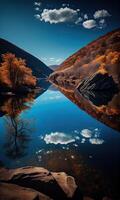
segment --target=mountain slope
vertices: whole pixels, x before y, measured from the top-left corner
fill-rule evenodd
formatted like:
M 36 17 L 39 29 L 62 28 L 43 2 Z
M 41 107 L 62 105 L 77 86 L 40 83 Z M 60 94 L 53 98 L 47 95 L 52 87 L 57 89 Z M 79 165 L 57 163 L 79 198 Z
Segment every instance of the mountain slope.
M 38 78 L 42 78 L 42 77 L 44 78 L 50 74 L 51 72 L 52 74 L 52 70 L 49 68 L 42 62 L 37 58 L 35 57 L 23 50 L 11 43 L 3 39 L 0 39 L 0 63 L 1 61 L 1 55 L 8 52 L 12 53 L 16 55 L 16 57 L 19 57 L 26 60 L 26 62 L 27 66 L 31 68 L 33 72 L 33 75 L 37 77 Z
M 80 82 L 87 78 L 88 78 L 94 74 L 100 73 L 103 74 L 108 74 L 108 76 L 112 76 L 113 79 L 115 83 L 117 83 L 120 87 L 120 29 L 118 29 L 103 36 L 89 44 L 85 47 L 81 49 L 66 60 L 62 63 L 54 73 L 50 75 L 50 80 L 56 84 L 62 87 L 69 89 L 75 89 Z

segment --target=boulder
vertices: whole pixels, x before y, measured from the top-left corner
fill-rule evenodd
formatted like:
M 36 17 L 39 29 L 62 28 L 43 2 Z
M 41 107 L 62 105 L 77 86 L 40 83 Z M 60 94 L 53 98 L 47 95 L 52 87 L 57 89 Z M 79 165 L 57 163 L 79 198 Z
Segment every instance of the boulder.
M 52 199 L 47 196 L 39 192 L 32 189 L 22 187 L 14 184 L 6 183 L 0 183 L 0 199 L 3 200 L 11 200 L 15 199 L 16 200 L 50 200 Z
M 67 175 L 66 173 L 62 172 L 57 173 L 53 172 L 51 172 L 43 168 L 39 167 L 35 167 L 27 166 L 29 167 L 25 167 L 16 169 L 9 169 L 1 168 L 0 171 L 0 182 L 4 182 L 6 183 L 15 185 L 20 186 L 26 188 L 30 188 L 36 191 L 46 195 L 53 199 L 57 199 L 56 200 L 60 199 L 65 200 L 63 199 L 73 198 L 77 188 L 77 186 L 73 177 Z

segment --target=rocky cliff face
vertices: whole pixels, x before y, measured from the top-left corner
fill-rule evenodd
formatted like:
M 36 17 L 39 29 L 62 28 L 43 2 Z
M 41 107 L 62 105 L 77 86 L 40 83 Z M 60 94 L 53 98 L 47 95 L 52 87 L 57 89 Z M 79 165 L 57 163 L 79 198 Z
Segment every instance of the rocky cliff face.
M 120 29 L 109 33 L 102 37 L 94 41 L 78 51 L 78 52 L 71 56 L 60 65 L 58 69 L 54 73 L 50 75 L 50 80 L 59 86 L 64 87 L 64 88 L 74 90 L 81 81 L 90 77 L 94 74 L 99 73 L 104 74 L 108 73 L 109 74 L 107 75 L 112 77 L 114 82 L 117 83 L 117 84 L 120 89 Z M 108 87 L 105 82 L 104 86 Z
M 79 87 L 78 85 L 78 89 L 82 92 L 83 90 L 83 92 L 87 90 L 98 91 L 98 90 L 101 91 L 112 89 L 113 90 L 117 90 L 117 85 L 114 81 L 111 75 L 110 77 L 107 72 L 106 74 L 97 73 L 87 78 L 80 82 Z
M 109 101 L 110 102 L 115 94 L 119 91 L 118 88 L 117 84 L 114 81 L 111 75 L 110 77 L 107 72 L 106 74 L 105 74 L 97 73 L 95 74 L 80 82 L 80 83 L 76 89 L 75 92 L 80 92 L 81 95 L 89 100 L 96 106 L 107 105 Z

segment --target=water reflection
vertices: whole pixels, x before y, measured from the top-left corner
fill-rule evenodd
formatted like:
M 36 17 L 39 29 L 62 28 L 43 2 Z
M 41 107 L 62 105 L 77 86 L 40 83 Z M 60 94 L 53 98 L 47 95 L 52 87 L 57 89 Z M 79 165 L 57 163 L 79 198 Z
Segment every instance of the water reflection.
M 81 93 L 82 96 L 90 101 L 93 105 L 97 106 L 108 105 L 108 102 L 110 102 L 115 94 L 115 92 L 113 91 L 110 92 L 109 90 L 105 91 L 101 91 L 103 92 L 99 91 L 86 91 L 86 93 Z
M 105 180 L 104 175 L 100 172 L 102 171 L 97 170 L 93 167 L 90 167 L 85 160 L 81 154 L 79 150 L 78 152 L 75 148 L 63 149 L 61 149 L 57 146 L 55 149 L 51 149 L 49 145 L 49 150 L 42 150 L 36 153 L 41 166 L 48 168 L 53 171 L 62 171 L 66 172 L 71 175 L 74 175 L 75 181 L 76 179 L 77 184 L 82 192 L 84 194 L 95 197 L 97 196 L 97 200 L 98 199 L 103 196 L 104 196 L 104 192 L 107 196 L 109 193 L 109 183 Z
M 30 93 L 24 96 L 20 96 L 4 97 L 0 98 L 2 99 L 1 103 L 2 102 L 0 109 L 2 114 L 3 112 L 5 116 L 4 123 L 5 121 L 5 143 L 3 147 L 6 155 L 8 157 L 11 159 L 17 159 L 22 157 L 26 155 L 26 150 L 28 146 L 28 144 L 31 138 L 31 134 L 30 133 L 32 132 L 31 123 L 28 121 L 24 119 L 24 120 L 20 117 L 20 113 L 25 110 L 30 108 L 30 106 L 31 106 L 35 96 L 35 93 Z
M 14 117 L 10 116 L 5 119 L 6 123 L 6 136 L 5 143 L 3 147 L 5 151 L 6 156 L 10 158 L 11 159 L 17 159 L 22 157 L 26 155 L 26 150 L 28 146 L 29 140 L 30 142 L 31 137 L 30 132 L 31 134 L 32 130 L 30 127 L 30 123 L 27 121 L 23 120 L 18 117 Z
M 3 148 L 7 157 L 9 157 L 9 159 L 13 159 L 16 160 L 23 157 L 27 155 L 30 141 L 32 140 L 31 133 L 35 131 L 32 119 L 27 120 L 27 119 L 21 116 L 22 112 L 30 109 L 35 99 L 36 98 L 41 95 L 47 90 L 50 85 L 51 84 L 42 80 L 39 84 L 40 84 L 40 88 L 24 95 L 16 95 L 10 96 L 8 95 L 0 96 L 0 117 L 4 116 L 5 130 L 5 142 L 3 146 Z
M 44 138 L 43 136 L 40 138 L 44 140 L 46 144 L 63 145 L 67 145 L 73 143 L 74 146 L 78 147 L 80 144 L 81 143 L 89 142 L 91 144 L 95 145 L 99 145 L 104 143 L 104 140 L 103 140 L 99 129 L 97 128 L 89 130 L 91 129 L 74 130 L 70 135 L 70 133 L 56 132 L 52 132 L 48 134 L 45 134 Z
M 110 196 L 114 196 L 114 193 L 118 194 L 117 184 L 119 168 L 120 164 L 118 162 L 119 152 L 118 150 L 120 137 L 118 133 L 95 120 L 80 109 L 61 93 L 53 88 L 49 89 L 41 96 L 35 99 L 34 95 L 29 97 L 6 97 L 3 102 L 1 101 L 0 109 L 4 116 L 0 120 L 0 126 L 3 133 L 1 136 L 1 160 L 5 163 L 6 167 L 14 168 L 17 167 L 22 167 L 28 165 L 41 166 L 53 171 L 62 171 L 66 172 L 74 177 L 84 194 L 98 199 L 99 194 L 103 197 L 106 195 Z M 94 111 L 98 117 L 98 119 L 104 115 L 99 112 L 100 106 L 95 106 L 90 102 L 82 97 L 81 98 L 81 107 L 82 109 L 83 104 L 86 110 Z M 112 100 L 112 107 L 117 111 L 119 104 L 119 102 L 115 96 Z M 78 102 L 77 97 L 73 96 L 73 94 L 66 92 L 69 98 L 75 102 Z M 4 142 L 4 152 L 2 147 Z M 105 106 L 106 111 L 109 109 Z M 34 124 L 36 128 L 33 130 Z M 33 119 L 35 124 L 33 123 L 32 118 Z M 112 183 L 112 186 L 108 185 Z
M 112 95 L 112 100 L 111 97 L 107 99 L 105 94 L 105 97 L 104 94 L 105 93 L 99 94 L 99 96 L 94 96 L 94 93 L 92 97 L 93 99 L 90 98 L 90 96 L 89 96 L 89 100 L 87 96 L 83 95 L 78 91 L 77 90 L 74 92 L 67 90 L 60 89 L 62 93 L 66 96 L 73 102 L 81 109 L 83 110 L 101 122 L 107 125 L 112 128 L 117 130 L 120 131 L 120 92 L 116 94 Z
M 1 115 L 4 115 L 9 116 L 15 118 L 15 117 L 20 115 L 21 112 L 25 110 L 30 108 L 33 102 L 35 97 L 35 93 L 28 93 L 27 95 L 21 96 L 0 96 L 0 111 Z

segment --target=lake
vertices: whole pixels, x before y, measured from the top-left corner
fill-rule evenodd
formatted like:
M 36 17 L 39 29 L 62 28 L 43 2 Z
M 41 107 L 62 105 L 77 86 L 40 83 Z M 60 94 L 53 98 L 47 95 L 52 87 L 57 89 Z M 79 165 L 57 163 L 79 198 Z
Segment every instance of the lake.
M 9 168 L 13 168 L 31 165 L 43 167 L 56 172 L 64 171 L 73 176 L 84 194 L 99 198 L 103 195 L 110 196 L 114 199 L 120 199 L 119 192 L 118 183 L 120 175 L 119 168 L 120 170 L 120 133 L 118 130 L 119 125 L 118 122 L 114 129 L 110 128 L 109 123 L 113 128 L 113 124 L 109 122 L 108 118 L 97 120 L 99 119 L 98 112 L 96 118 L 81 109 L 76 102 L 74 103 L 68 98 L 63 93 L 52 87 L 50 87 L 35 99 L 34 100 L 34 95 L 27 98 L 26 97 L 21 100 L 20 96 L 16 101 L 16 97 L 10 97 L 6 99 L 2 99 L 0 105 L 1 110 L 0 115 L 0 164 Z M 105 124 L 100 122 L 105 120 Z

